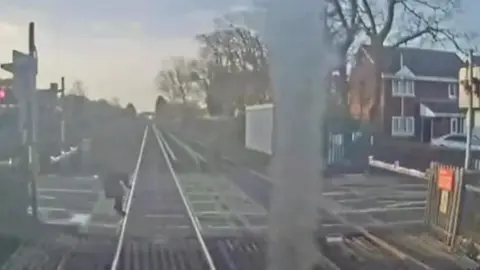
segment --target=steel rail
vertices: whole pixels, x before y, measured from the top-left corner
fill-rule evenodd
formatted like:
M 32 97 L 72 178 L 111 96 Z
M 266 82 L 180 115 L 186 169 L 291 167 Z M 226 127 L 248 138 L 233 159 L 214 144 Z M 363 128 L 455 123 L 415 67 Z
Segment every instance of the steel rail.
M 119 236 L 114 257 L 112 261 L 110 270 L 116 270 L 118 266 L 120 258 L 125 237 L 126 226 L 128 221 L 129 213 L 131 208 L 133 195 L 135 190 L 136 185 L 138 176 L 138 174 L 143 157 L 143 153 L 145 148 L 148 131 L 148 126 L 146 126 L 144 132 L 136 165 L 134 172 L 132 176 L 132 180 L 131 187 L 126 206 L 125 215 L 123 219 Z
M 174 170 L 166 149 L 165 142 L 159 139 L 161 132 L 152 124 L 152 128 L 162 151 L 162 153 L 165 159 L 170 172 L 174 180 L 176 186 L 186 209 L 189 218 L 191 222 L 197 239 L 207 262 L 208 266 L 210 270 L 216 270 L 215 264 L 204 240 L 201 231 L 198 219 L 197 219 L 192 210 L 181 186 Z

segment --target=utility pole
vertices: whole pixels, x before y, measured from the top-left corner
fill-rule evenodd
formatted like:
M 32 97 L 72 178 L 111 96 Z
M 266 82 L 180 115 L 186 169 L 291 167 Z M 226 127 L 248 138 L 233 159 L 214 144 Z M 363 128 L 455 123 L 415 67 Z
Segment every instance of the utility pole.
M 467 120 L 467 137 L 466 142 L 465 157 L 464 168 L 468 170 L 470 166 L 471 146 L 471 141 L 473 130 L 473 96 L 476 90 L 475 87 L 473 75 L 473 70 L 474 66 L 473 61 L 473 50 L 470 50 L 469 55 L 468 66 L 467 85 L 469 93 L 468 97 Z
M 38 119 L 37 89 L 36 80 L 38 69 L 38 61 L 35 40 L 35 27 L 33 22 L 29 22 L 29 54 L 31 61 L 30 68 L 34 70 L 29 70 L 29 76 L 28 77 L 29 81 L 28 86 L 30 117 L 30 139 L 28 155 L 29 153 L 29 162 L 31 174 L 31 186 L 32 208 L 32 213 L 35 220 L 38 221 L 37 183 L 39 171 L 37 141 Z
M 61 129 L 61 144 L 63 148 L 65 145 L 66 138 L 65 137 L 65 108 L 64 104 L 65 90 L 65 77 L 61 77 L 61 86 L 60 103 L 61 121 L 60 119 Z

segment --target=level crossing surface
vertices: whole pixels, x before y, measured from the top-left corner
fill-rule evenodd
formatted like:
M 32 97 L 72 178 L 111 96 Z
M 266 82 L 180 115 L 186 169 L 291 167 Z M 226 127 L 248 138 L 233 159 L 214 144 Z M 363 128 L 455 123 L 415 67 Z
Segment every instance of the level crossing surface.
M 267 243 L 264 231 L 267 227 L 267 217 L 268 205 L 261 205 L 262 198 L 268 197 L 269 189 L 260 187 L 273 185 L 272 180 L 261 179 L 246 168 L 229 163 L 211 167 L 211 158 L 206 151 L 173 135 L 150 125 L 144 133 L 137 165 L 132 176 L 132 188 L 126 199 L 127 216 L 120 225 L 117 232 L 102 239 L 99 235 L 84 235 L 80 237 L 72 237 L 72 242 L 48 252 L 51 258 L 48 265 L 22 269 L 57 269 L 61 270 L 102 269 L 134 270 L 153 269 L 190 270 L 216 269 L 235 270 L 239 269 L 258 270 L 266 269 L 266 249 Z M 345 233 L 336 240 L 330 239 L 328 245 L 319 255 L 319 259 L 325 257 L 339 267 L 322 267 L 318 269 L 385 269 L 398 266 L 407 269 L 467 269 L 454 264 L 459 258 L 436 249 L 423 256 L 427 252 L 422 247 L 426 243 L 434 244 L 429 237 L 409 234 L 390 235 L 383 230 L 373 230 L 373 236 L 387 243 L 379 244 L 370 237 L 356 233 Z M 420 202 L 424 192 L 423 184 L 405 181 L 398 183 L 383 176 L 375 182 L 372 177 L 356 177 L 332 179 L 336 185 L 331 185 L 324 195 L 329 201 L 330 210 L 350 222 L 367 227 L 371 225 L 382 227 L 396 223 L 402 215 L 396 212 L 412 213 Z M 324 227 L 329 227 L 338 232 L 342 222 L 326 213 L 322 213 Z M 378 214 L 385 211 L 395 213 L 392 221 Z M 408 254 L 417 257 L 406 262 L 397 254 Z M 418 247 L 421 251 L 409 251 L 399 245 L 400 239 L 406 248 Z M 428 261 L 433 268 L 424 267 L 416 261 Z M 407 221 L 419 221 L 414 213 Z M 392 251 L 391 246 L 395 246 L 402 251 Z M 390 208 L 403 208 L 391 212 Z M 391 197 L 380 201 L 381 196 Z M 52 244 L 48 247 L 55 247 L 59 244 Z M 398 194 L 387 192 L 396 190 Z

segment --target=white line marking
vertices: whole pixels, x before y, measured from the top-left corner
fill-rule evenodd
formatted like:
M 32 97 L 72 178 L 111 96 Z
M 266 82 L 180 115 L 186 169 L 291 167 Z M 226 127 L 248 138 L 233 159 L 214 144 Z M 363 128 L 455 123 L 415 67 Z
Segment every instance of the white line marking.
M 206 159 L 200 154 L 191 148 L 190 146 L 183 142 L 174 135 L 170 133 L 167 135 L 173 139 L 177 144 L 183 148 L 195 159 L 199 159 L 204 162 L 206 162 Z
M 392 221 L 381 223 L 382 224 L 376 223 L 367 223 L 361 225 L 364 227 L 384 228 L 393 227 L 399 225 L 410 225 L 421 224 L 425 222 L 422 220 L 405 220 L 403 221 Z M 323 227 L 351 227 L 347 224 L 337 223 L 325 223 L 320 225 Z
M 418 205 L 424 205 L 426 204 L 426 200 L 422 200 L 424 201 L 417 201 L 403 202 L 390 204 L 385 206 L 387 208 L 392 208 L 405 206 Z
M 181 230 L 186 229 L 190 229 L 190 226 L 188 225 L 164 225 L 166 226 L 161 226 L 161 229 L 183 229 Z
M 201 233 L 200 224 L 196 216 L 194 216 L 193 212 L 180 185 L 179 181 L 173 168 L 164 146 L 161 142 L 160 146 L 168 167 L 171 173 L 175 183 L 179 192 L 188 214 L 189 218 L 192 223 L 197 239 L 199 242 L 208 263 L 210 270 L 216 270 L 213 260 L 211 256 L 205 243 Z M 116 269 L 111 269 L 114 270 Z
M 351 194 L 351 192 L 349 191 L 333 191 L 329 192 L 322 192 L 323 196 L 327 196 L 328 198 L 328 196 L 343 195 Z
M 253 216 L 262 217 L 266 217 L 267 215 L 267 213 L 257 212 L 253 212 L 233 211 L 196 211 L 197 215 L 209 215 L 219 217 L 223 217 L 227 215 L 231 215 L 233 216 L 234 214 L 243 215 Z
M 39 195 L 38 199 L 39 197 L 39 199 L 52 200 L 56 199 L 56 197 L 50 196 L 45 196 Z
M 185 216 L 184 215 L 176 214 L 148 214 L 144 217 L 151 218 L 185 218 Z
M 423 210 L 426 208 L 424 207 L 419 207 L 391 208 L 381 207 L 383 208 L 373 208 L 359 209 L 355 209 L 347 210 L 347 209 L 339 211 L 334 211 L 334 214 L 344 214 L 363 213 L 367 213 L 384 212 L 399 211 L 418 210 Z
M 59 211 L 70 212 L 70 210 L 63 208 L 47 207 L 43 207 L 39 206 L 38 209 L 40 211 L 46 211 L 44 212 L 51 211 Z M 30 214 L 32 211 L 32 210 L 31 206 L 28 206 L 27 210 Z
M 70 220 L 70 222 L 84 225 L 90 220 L 91 214 L 81 214 L 75 213 Z
M 166 141 L 162 133 L 158 131 L 158 130 L 153 124 L 152 129 L 159 144 L 162 143 L 164 144 L 168 153 L 173 160 L 174 161 L 176 162 L 177 161 L 177 157 L 176 156 Z
M 101 227 L 106 228 L 117 229 L 118 227 L 118 223 L 109 223 L 111 224 L 103 223 L 91 223 L 87 225 L 89 226 L 87 227 Z
M 47 188 L 38 188 L 38 191 L 41 192 L 50 192 L 69 193 L 75 193 L 86 194 L 93 193 L 97 194 L 98 192 L 98 191 L 83 189 L 65 189 Z
M 273 184 L 276 183 L 271 178 L 266 175 L 263 174 L 252 169 L 249 169 L 249 171 L 250 173 L 255 175 L 256 176 L 261 178 Z
M 343 204 L 344 203 L 348 203 L 363 202 L 365 201 L 374 199 L 374 197 L 370 197 L 366 196 L 365 197 L 357 198 L 340 199 L 338 199 L 336 201 Z
M 110 270 L 116 270 L 118 265 L 120 256 L 122 249 L 125 236 L 125 231 L 131 207 L 132 201 L 133 196 L 136 185 L 141 162 L 143 157 L 143 153 L 145 148 L 148 129 L 147 125 L 144 132 L 136 165 L 133 175 L 130 194 L 129 194 L 127 203 L 126 208 L 126 214 L 122 221 L 119 239 L 117 245 L 115 255 L 112 262 Z
M 81 181 L 98 181 L 98 177 L 97 175 L 94 175 L 90 176 L 79 176 L 73 177 L 74 180 Z

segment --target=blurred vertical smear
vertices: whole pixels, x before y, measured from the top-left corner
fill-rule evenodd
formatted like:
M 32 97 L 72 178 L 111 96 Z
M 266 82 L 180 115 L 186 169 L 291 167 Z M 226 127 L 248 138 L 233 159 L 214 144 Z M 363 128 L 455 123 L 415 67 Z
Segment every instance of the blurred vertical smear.
M 269 55 L 270 72 L 274 90 L 275 116 L 274 124 L 276 132 L 272 175 L 277 182 L 272 195 L 269 230 L 269 239 L 268 270 L 311 270 L 319 257 L 314 240 L 314 232 L 319 224 L 318 207 L 318 199 L 322 191 L 322 180 L 319 172 L 323 162 L 320 152 L 322 139 L 320 130 L 327 86 L 326 79 L 331 66 L 327 59 L 331 59 L 323 40 L 323 24 L 324 1 L 312 0 L 273 0 L 262 4 L 266 9 L 265 26 L 262 33 L 268 49 Z

